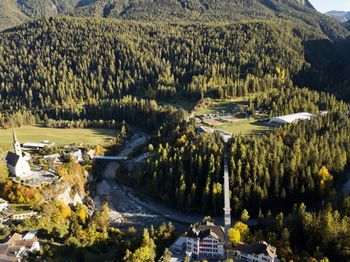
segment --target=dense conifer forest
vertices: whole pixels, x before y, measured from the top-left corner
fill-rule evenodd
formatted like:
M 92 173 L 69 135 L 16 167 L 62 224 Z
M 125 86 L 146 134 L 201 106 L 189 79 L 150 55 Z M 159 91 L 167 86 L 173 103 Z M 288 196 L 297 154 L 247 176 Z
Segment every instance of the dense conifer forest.
M 130 174 L 121 170 L 119 176 L 120 182 L 134 187 L 138 192 L 189 214 L 222 215 L 223 195 L 223 156 L 228 152 L 232 214 L 236 217 L 248 210 L 252 218 L 259 218 L 258 225 L 241 240 L 249 242 L 265 239 L 277 247 L 281 258 L 297 261 L 315 261 L 328 257 L 333 261 L 346 261 L 349 257 L 349 197 L 343 197 L 339 190 L 350 162 L 349 76 L 350 68 L 350 46 L 347 29 L 339 23 L 317 13 L 307 1 L 210 1 L 137 1 L 105 1 L 79 2 L 72 0 L 57 1 L 57 9 L 53 10 L 49 0 L 24 1 L 18 6 L 22 13 L 15 16 L 20 20 L 60 13 L 76 16 L 114 17 L 139 21 L 92 18 L 54 17 L 38 19 L 0 33 L 0 128 L 41 123 L 45 126 L 66 128 L 85 127 L 107 127 L 114 128 L 120 124 L 141 128 L 153 136 L 148 144 L 137 150 L 152 153 L 146 165 Z M 219 134 L 200 133 L 190 114 L 174 101 L 183 101 L 195 104 L 205 98 L 229 99 L 242 97 L 247 105 L 246 113 L 254 118 L 260 111 L 269 117 L 306 111 L 316 115 L 312 119 L 274 128 L 265 134 L 233 136 L 227 145 Z M 69 220 L 60 216 L 56 226 L 64 243 L 72 247 L 90 247 L 98 243 L 107 243 L 117 249 L 117 260 L 140 261 L 141 255 L 147 255 L 150 262 L 160 257 L 165 247 L 164 238 L 169 242 L 175 237 L 173 226 L 164 226 L 150 233 L 145 229 L 142 239 L 131 234 L 125 236 L 106 228 L 107 206 L 96 221 L 78 217 L 82 210 L 64 208 L 73 214 Z M 51 224 L 39 225 L 39 220 L 28 221 L 22 229 L 32 228 L 34 224 L 52 234 Z M 62 208 L 58 204 L 43 217 L 49 221 Z M 91 230 L 95 237 L 82 237 L 82 227 Z M 8 177 L 6 167 L 1 163 L 1 177 Z M 8 2 L 3 2 L 5 8 L 14 7 Z M 23 187 L 18 194 L 29 194 Z M 12 185 L 7 185 L 8 193 L 13 190 Z
M 314 89 L 330 91 L 345 98 L 347 90 L 338 90 L 332 73 L 322 75 L 323 85 L 316 85 L 321 80 L 311 81 L 314 74 L 327 71 L 327 66 L 321 60 L 316 67 L 312 67 L 319 57 L 307 54 L 305 42 L 316 41 L 320 36 L 318 32 L 313 33 L 289 22 L 276 21 L 261 21 L 219 24 L 153 23 L 64 18 L 51 18 L 38 20 L 3 34 L 0 43 L 0 98 L 0 109 L 3 115 L 9 115 L 20 110 L 27 111 L 44 118 L 45 113 L 49 118 L 60 119 L 102 119 L 106 117 L 105 112 L 99 115 L 100 109 L 114 99 L 120 99 L 126 95 L 147 99 L 161 99 L 170 100 L 178 97 L 195 101 L 207 96 L 217 98 L 241 96 L 280 87 L 282 85 L 293 86 L 292 81 L 299 83 L 308 82 Z M 341 53 L 334 53 L 334 60 Z M 100 108 L 94 112 L 93 107 Z M 344 59 L 337 62 L 342 64 Z

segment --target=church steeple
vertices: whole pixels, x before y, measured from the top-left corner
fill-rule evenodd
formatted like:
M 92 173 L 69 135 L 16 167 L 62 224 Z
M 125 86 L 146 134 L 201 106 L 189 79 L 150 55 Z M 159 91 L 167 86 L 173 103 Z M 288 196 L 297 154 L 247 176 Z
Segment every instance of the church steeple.
M 20 144 L 18 140 L 14 129 L 13 130 L 13 140 L 14 150 L 16 154 L 17 155 L 22 157 L 22 152 Z

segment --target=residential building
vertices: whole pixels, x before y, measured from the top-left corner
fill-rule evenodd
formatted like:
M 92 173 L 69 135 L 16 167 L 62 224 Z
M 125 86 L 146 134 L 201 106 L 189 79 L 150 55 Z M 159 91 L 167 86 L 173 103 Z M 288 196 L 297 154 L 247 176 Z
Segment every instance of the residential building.
M 276 250 L 277 249 L 264 241 L 261 241 L 263 242 L 252 244 L 246 244 L 242 243 L 237 245 L 235 248 L 234 254 L 235 258 L 241 261 L 246 262 L 275 262 L 277 259 Z
M 187 236 L 183 236 L 178 239 L 170 248 L 171 252 L 176 254 L 185 251 L 187 255 L 192 257 L 194 259 L 216 259 L 216 260 L 225 258 L 225 232 L 223 227 L 214 224 L 210 222 L 206 222 L 206 223 L 195 226 L 191 228 Z
M 82 150 L 81 152 L 81 149 L 71 149 L 73 150 L 69 153 L 71 157 L 73 157 L 75 159 L 76 163 L 80 163 L 84 162 Z
M 22 220 L 30 218 L 34 216 L 38 216 L 38 212 L 36 212 L 31 210 L 29 211 L 21 211 L 13 214 L 11 217 L 13 220 Z
M 55 142 L 51 142 L 47 140 L 40 142 L 26 142 L 23 144 L 23 148 L 25 149 L 38 150 L 45 148 L 50 148 L 54 146 L 55 144 Z
M 0 211 L 1 213 L 4 209 L 8 208 L 9 204 L 8 201 L 4 200 L 5 199 L 0 198 Z
M 23 235 L 15 233 L 4 243 L 0 244 L 0 261 L 19 262 L 29 253 L 40 252 L 40 244 L 36 236 L 37 232 L 35 231 L 29 231 L 27 234 Z

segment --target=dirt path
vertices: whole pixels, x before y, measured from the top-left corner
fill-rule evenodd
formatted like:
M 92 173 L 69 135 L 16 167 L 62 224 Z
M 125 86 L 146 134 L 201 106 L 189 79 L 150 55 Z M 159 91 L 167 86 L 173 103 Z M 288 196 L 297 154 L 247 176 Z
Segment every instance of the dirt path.
M 141 145 L 146 143 L 149 137 L 144 133 L 140 132 L 136 132 L 131 139 L 127 144 L 120 152 L 118 155 L 128 157 L 135 149 Z

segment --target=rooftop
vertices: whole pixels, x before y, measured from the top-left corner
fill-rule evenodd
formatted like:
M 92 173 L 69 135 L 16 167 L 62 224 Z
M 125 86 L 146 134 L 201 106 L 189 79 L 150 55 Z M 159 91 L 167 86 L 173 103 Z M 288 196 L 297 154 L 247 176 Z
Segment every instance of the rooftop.
M 45 141 L 41 142 L 25 142 L 23 145 L 24 148 L 38 148 L 51 147 L 55 145 L 55 142 Z
M 258 255 L 259 254 L 263 254 L 267 255 L 271 257 L 275 257 L 276 255 L 276 248 L 270 245 L 264 241 L 261 241 L 263 242 L 252 244 L 244 244 L 244 243 L 236 245 L 236 250 L 250 254 L 254 254 Z
M 0 199 L 0 204 L 4 204 L 9 202 L 1 198 Z
M 299 120 L 310 120 L 314 115 L 310 113 L 306 112 L 301 112 L 299 113 L 298 113 L 286 115 L 275 117 L 270 119 L 271 122 L 291 123 L 295 122 Z
M 7 164 L 13 167 L 15 167 L 17 165 L 18 161 L 20 158 L 21 157 L 16 154 L 10 151 L 9 151 L 7 155 L 5 161 L 6 159 Z
M 201 240 L 209 236 L 211 236 L 219 241 L 219 242 L 224 243 L 225 241 L 225 233 L 223 228 L 212 223 L 208 222 L 204 223 L 206 224 L 201 224 L 197 226 L 193 227 L 189 233 L 188 237 L 197 238 L 199 238 Z

